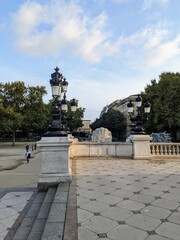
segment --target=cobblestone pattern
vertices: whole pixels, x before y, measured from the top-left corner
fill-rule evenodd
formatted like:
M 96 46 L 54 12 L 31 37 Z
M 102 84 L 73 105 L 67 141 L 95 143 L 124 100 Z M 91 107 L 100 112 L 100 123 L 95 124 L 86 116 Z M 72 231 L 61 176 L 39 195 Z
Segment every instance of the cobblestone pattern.
M 78 232 L 78 240 L 128 240 L 179 240 L 180 232 L 180 162 L 176 161 L 169 161 L 158 164 L 158 162 L 146 161 L 116 160 L 76 160 L 77 191 Z

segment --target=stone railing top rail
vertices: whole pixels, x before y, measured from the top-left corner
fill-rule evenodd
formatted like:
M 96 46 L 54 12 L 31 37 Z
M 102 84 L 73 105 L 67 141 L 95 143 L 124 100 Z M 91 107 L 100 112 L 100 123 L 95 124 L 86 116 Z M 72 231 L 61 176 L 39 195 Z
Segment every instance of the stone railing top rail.
M 157 145 L 168 146 L 166 145 L 171 146 L 180 146 L 180 143 L 176 143 L 162 142 L 164 143 L 159 142 L 153 143 L 155 142 L 149 144 L 152 145 Z
M 108 142 L 110 143 L 104 142 L 79 142 L 73 141 L 73 145 L 132 145 L 132 143 L 122 142 Z

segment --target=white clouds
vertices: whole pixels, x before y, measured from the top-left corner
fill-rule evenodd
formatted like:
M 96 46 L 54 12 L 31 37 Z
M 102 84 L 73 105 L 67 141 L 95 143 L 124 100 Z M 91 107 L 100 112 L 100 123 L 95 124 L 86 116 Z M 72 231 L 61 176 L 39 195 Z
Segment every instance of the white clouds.
M 144 11 L 149 10 L 152 6 L 156 4 L 157 5 L 163 6 L 167 5 L 170 1 L 171 0 L 145 0 L 143 1 L 142 10 Z
M 165 43 L 159 44 L 156 48 L 149 52 L 148 61 L 151 67 L 162 65 L 168 61 L 172 60 L 170 59 L 175 59 L 176 57 L 180 57 L 180 35 L 179 35 L 173 39 L 168 41 Z
M 95 63 L 107 56 L 112 56 L 119 53 L 119 57 L 128 59 L 131 65 L 135 57 L 136 59 L 135 65 L 143 60 L 150 67 L 154 67 L 165 64 L 169 60 L 175 57 L 179 56 L 179 34 L 173 38 L 170 36 L 171 32 L 167 29 L 158 24 L 154 26 L 149 25 L 128 36 L 127 35 L 116 37 L 116 41 L 112 42 L 113 34 L 107 29 L 108 17 L 105 11 L 94 17 L 89 17 L 77 3 L 61 1 L 48 1 L 43 5 L 37 2 L 25 2 L 13 16 L 13 27 L 16 34 L 16 44 L 19 50 L 24 53 L 35 56 L 54 56 L 58 57 L 62 54 L 77 56 L 87 61 Z M 159 4 L 163 5 L 168 4 L 171 0 L 144 0 L 143 4 L 144 10 L 150 8 L 154 4 Z M 120 3 L 128 0 L 112 0 Z
M 32 4 L 28 3 L 30 4 L 25 4 L 21 6 L 18 12 L 18 16 L 14 16 L 14 25 L 16 28 L 15 30 L 18 35 L 24 36 L 24 37 L 29 35 L 29 33 L 33 32 L 34 29 L 36 25 L 40 23 L 40 15 L 42 14 L 43 10 L 43 9 L 40 5 L 35 3 L 33 4 Z
M 136 62 L 138 58 L 146 60 L 146 62 L 150 67 L 154 67 L 157 65 L 161 65 L 169 59 L 179 55 L 178 36 L 174 37 L 174 39 L 170 39 L 170 31 L 157 24 L 157 26 L 149 26 L 135 32 L 128 36 L 122 36 L 116 37 L 116 41 L 112 42 L 113 34 L 107 29 L 108 17 L 105 11 L 94 17 L 90 18 L 78 4 L 72 2 L 68 3 L 63 0 L 59 1 L 48 1 L 43 5 L 37 2 L 25 2 L 13 16 L 13 28 L 16 34 L 16 45 L 22 53 L 37 56 L 54 56 L 58 57 L 64 53 L 70 56 L 78 56 L 83 59 L 95 63 L 107 56 L 112 56 L 115 54 L 131 58 L 130 61 L 132 64 L 133 55 L 138 56 Z M 143 4 L 144 10 L 149 8 L 154 4 L 166 4 L 171 0 L 144 0 Z M 128 0 L 112 0 L 120 3 Z
M 161 44 L 162 41 L 166 41 L 165 40 L 168 35 L 169 31 L 166 29 L 160 28 L 159 26 L 157 27 L 156 27 L 152 29 L 153 28 L 148 28 L 143 31 L 143 34 L 146 40 L 144 46 L 145 49 L 149 50 L 156 47 L 160 44 Z
M 100 13 L 97 17 L 91 18 L 85 15 L 80 6 L 74 3 L 66 3 L 63 1 L 50 1 L 43 5 L 36 2 L 25 2 L 13 16 L 13 28 L 16 34 L 16 44 L 19 50 L 26 54 L 39 56 L 58 55 L 62 53 L 62 51 L 71 52 L 74 54 L 78 55 L 87 61 L 96 62 L 105 56 L 111 55 L 119 50 L 119 42 L 112 43 L 110 39 L 111 34 L 106 28 L 107 17 L 105 13 Z
M 165 65 L 166 63 L 176 57 L 180 57 L 180 35 L 175 36 L 174 38 L 170 36 L 170 31 L 166 29 L 165 29 L 158 26 L 153 28 L 144 30 L 144 39 L 143 50 L 144 56 L 146 60 L 147 65 L 151 68 Z
M 137 64 L 143 64 L 147 68 L 155 68 L 161 66 L 165 66 L 169 60 L 170 62 L 174 58 L 180 58 L 180 34 L 177 34 L 174 38 L 169 34 L 171 34 L 170 30 L 164 28 L 157 24 L 157 25 L 145 27 L 143 29 L 136 32 L 129 36 L 121 38 L 121 41 L 123 48 L 124 53 L 130 61 L 131 58 L 131 63 L 132 65 L 134 60 L 134 66 L 137 67 Z

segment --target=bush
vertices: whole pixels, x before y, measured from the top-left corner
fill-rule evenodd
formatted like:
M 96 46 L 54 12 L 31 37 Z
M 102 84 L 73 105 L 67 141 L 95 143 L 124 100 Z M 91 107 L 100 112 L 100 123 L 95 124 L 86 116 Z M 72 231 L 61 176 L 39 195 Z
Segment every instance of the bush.
M 152 137 L 152 142 L 172 142 L 172 138 L 170 133 L 162 132 L 158 133 L 152 133 L 151 132 L 150 137 Z

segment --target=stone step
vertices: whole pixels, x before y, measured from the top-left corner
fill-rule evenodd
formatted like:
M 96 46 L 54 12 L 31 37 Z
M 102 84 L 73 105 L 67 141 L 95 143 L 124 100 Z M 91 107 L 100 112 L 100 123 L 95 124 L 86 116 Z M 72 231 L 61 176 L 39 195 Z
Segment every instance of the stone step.
M 65 221 L 67 204 L 69 188 L 69 183 L 60 183 L 55 194 L 52 205 L 50 209 L 49 215 L 48 215 L 47 219 L 42 236 L 41 240 L 62 240 L 63 238 Z
M 56 192 L 56 188 L 51 188 L 46 192 L 38 192 L 35 198 L 26 214 L 12 239 L 15 240 L 40 240 L 42 235 L 45 224 L 54 198 L 54 196 Z
M 49 188 L 44 199 L 42 204 L 40 208 L 36 218 L 34 222 L 30 232 L 28 236 L 27 240 L 40 240 L 44 229 L 44 227 L 46 223 L 51 206 L 54 198 L 54 196 L 56 192 L 56 188 Z
M 17 229 L 12 239 L 13 240 L 25 240 L 27 239 L 32 227 L 35 220 L 41 207 L 43 201 L 46 195 L 46 193 L 44 192 L 38 192 L 35 198 L 30 205 L 30 206 L 26 214 L 21 222 L 17 228 Z

